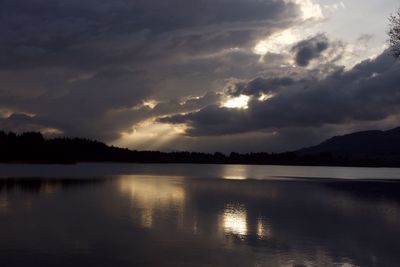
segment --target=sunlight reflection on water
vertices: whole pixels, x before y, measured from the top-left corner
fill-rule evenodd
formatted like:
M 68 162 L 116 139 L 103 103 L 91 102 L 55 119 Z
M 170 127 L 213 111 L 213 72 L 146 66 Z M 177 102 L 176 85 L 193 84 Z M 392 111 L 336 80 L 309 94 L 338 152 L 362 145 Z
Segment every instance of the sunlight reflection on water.
M 222 174 L 223 179 L 234 180 L 241 180 L 248 179 L 249 177 L 249 166 L 245 165 L 223 165 Z
M 257 237 L 260 239 L 267 239 L 271 238 L 272 234 L 271 228 L 268 224 L 265 219 L 260 217 L 260 218 L 257 219 Z
M 225 233 L 230 233 L 241 236 L 242 237 L 246 236 L 248 233 L 247 217 L 247 213 L 246 208 L 242 205 L 236 205 L 228 204 L 223 212 L 222 217 L 222 226 Z
M 115 175 L 110 178 L 97 177 L 88 179 L 27 178 L 21 179 L 8 178 L 0 181 L 0 255 L 2 266 L 32 266 L 32 262 L 39 262 L 38 266 L 60 266 L 56 263 L 74 260 L 75 266 L 286 266 L 397 266 L 400 213 L 400 182 L 368 182 L 318 179 L 312 180 L 290 180 L 272 179 L 272 174 L 286 174 L 298 170 L 297 175 L 305 176 L 306 168 L 244 166 L 240 165 L 230 166 L 157 165 L 153 174 L 136 173 Z M 318 175 L 329 176 L 333 168 L 321 168 Z M 266 180 L 255 180 L 254 177 L 271 177 Z M 109 165 L 101 165 L 102 170 L 113 167 Z M 353 168 L 347 173 L 355 173 Z M 153 168 L 147 165 L 140 168 Z M 238 181 L 231 179 L 246 179 Z
M 185 201 L 185 192 L 181 185 L 177 182 L 183 177 L 172 177 L 172 179 L 175 183 L 170 180 L 156 179 L 161 177 L 149 176 L 143 176 L 130 175 L 120 177 L 120 188 L 123 193 L 129 194 L 130 197 L 134 206 L 139 207 L 140 216 L 139 216 L 142 227 L 147 228 L 152 228 L 154 223 L 154 214 L 171 210 L 176 210 L 179 215 L 183 213 Z

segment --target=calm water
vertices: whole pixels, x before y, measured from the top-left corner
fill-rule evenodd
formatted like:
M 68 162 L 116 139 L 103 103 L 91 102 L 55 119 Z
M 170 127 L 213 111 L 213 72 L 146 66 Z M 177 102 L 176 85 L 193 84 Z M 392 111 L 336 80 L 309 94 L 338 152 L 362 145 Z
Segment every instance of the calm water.
M 387 169 L 263 166 L 87 164 L 81 164 L 76 166 L 12 165 L 0 165 L 0 266 L 255 266 L 400 266 L 400 181 L 400 169 Z

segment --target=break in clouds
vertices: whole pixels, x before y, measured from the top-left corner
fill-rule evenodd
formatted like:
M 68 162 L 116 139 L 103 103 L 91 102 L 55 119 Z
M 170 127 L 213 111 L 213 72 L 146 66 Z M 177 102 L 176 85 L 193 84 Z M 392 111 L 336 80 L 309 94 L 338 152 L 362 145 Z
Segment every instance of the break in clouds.
M 398 126 L 400 91 L 398 85 L 399 64 L 380 48 L 373 56 L 363 50 L 375 36 L 369 32 L 360 32 L 353 43 L 331 36 L 323 26 L 332 14 L 349 8 L 343 1 L 281 0 L 167 0 L 113 0 L 64 1 L 58 0 L 3 0 L 0 12 L 0 127 L 5 130 L 21 131 L 34 130 L 49 134 L 94 138 L 110 143 L 140 149 L 223 151 L 282 151 L 316 143 L 331 135 L 362 129 Z

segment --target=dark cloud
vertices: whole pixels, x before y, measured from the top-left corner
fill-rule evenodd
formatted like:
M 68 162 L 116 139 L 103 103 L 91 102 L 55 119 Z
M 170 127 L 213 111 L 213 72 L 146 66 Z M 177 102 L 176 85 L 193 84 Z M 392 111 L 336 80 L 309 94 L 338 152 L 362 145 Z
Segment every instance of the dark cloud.
M 28 0 L 15 1 L 3 0 L 2 4 L 0 29 L 1 33 L 0 55 L 2 66 L 8 68 L 13 66 L 19 68 L 43 65 L 54 66 L 72 65 L 76 68 L 87 68 L 102 64 L 112 65 L 126 63 L 132 60 L 145 60 L 170 50 L 192 51 L 207 50 L 226 47 L 227 45 L 238 46 L 251 41 L 253 32 L 267 26 L 264 31 L 272 31 L 277 27 L 287 24 L 287 17 L 295 15 L 295 5 L 287 4 L 283 1 L 203 0 L 194 1 L 172 0 L 165 2 L 152 0 L 142 1 L 116 0 L 111 2 L 103 0 L 77 1 L 44 0 L 40 1 Z
M 228 86 L 227 91 L 228 95 L 238 96 L 243 94 L 246 95 L 252 95 L 257 96 L 263 93 L 273 93 L 279 91 L 281 88 L 289 86 L 296 82 L 293 78 L 289 77 L 264 78 L 263 78 L 258 77 L 254 79 L 249 82 L 238 82 Z
M 189 97 L 203 95 L 219 86 L 220 82 L 241 72 L 244 76 L 260 67 L 256 56 L 248 51 L 257 40 L 294 23 L 298 18 L 298 6 L 282 0 L 197 0 L 193 1 L 175 0 L 166 1 L 150 0 L 89 0 L 85 1 L 37 0 L 23 0 L 19 1 L 3 0 L 0 14 L 0 108 L 13 113 L 35 114 L 28 121 L 9 119 L 0 121 L 0 127 L 11 129 L 35 129 L 47 127 L 59 129 L 68 135 L 77 135 L 110 141 L 118 137 L 122 131 L 127 131 L 137 122 L 151 117 L 198 110 L 217 101 L 218 95 L 210 93 L 198 99 Z M 153 109 L 134 108 L 149 98 L 156 98 L 161 103 Z M 245 64 L 248 72 L 241 71 L 238 64 Z
M 308 66 L 311 60 L 318 58 L 324 50 L 325 51 L 329 46 L 329 42 L 327 37 L 323 34 L 318 34 L 318 35 L 302 41 L 295 45 L 292 49 L 292 51 L 295 55 L 295 60 L 298 66 Z
M 118 138 L 122 132 L 129 132 L 134 124 L 158 118 L 158 122 L 183 123 L 189 127 L 186 136 L 165 146 L 199 150 L 219 148 L 227 151 L 233 143 L 240 150 L 286 149 L 332 133 L 331 125 L 348 125 L 353 122 L 380 121 L 398 112 L 398 64 L 383 56 L 360 64 L 348 72 L 335 64 L 341 57 L 344 46 L 338 48 L 322 33 L 295 44 L 290 52 L 299 66 L 309 66 L 312 61 L 325 62 L 318 69 L 291 67 L 288 54 L 268 54 L 262 59 L 252 51 L 256 43 L 279 31 L 295 25 L 300 21 L 299 6 L 284 0 L 165 0 L 85 0 L 2 0 L 0 18 L 0 129 L 23 131 L 29 130 L 60 131 L 67 135 L 94 138 L 109 142 Z M 220 102 L 226 97 L 234 97 L 240 95 L 250 96 L 249 108 L 245 110 L 222 108 Z M 257 100 L 263 94 L 276 95 L 265 102 Z M 153 108 L 142 104 L 147 100 L 158 100 Z M 255 140 L 252 146 L 245 145 L 245 140 Z
M 277 129 L 295 127 L 321 127 L 325 125 L 336 125 L 359 121 L 378 121 L 383 120 L 394 114 L 399 114 L 400 95 L 399 78 L 400 64 L 384 53 L 376 59 L 364 61 L 349 71 L 339 70 L 322 80 L 311 79 L 306 82 L 296 83 L 277 93 L 275 97 L 266 101 L 260 101 L 254 98 L 250 101 L 248 109 L 231 109 L 214 105 L 189 114 L 162 118 L 161 122 L 178 123 L 184 123 L 190 126 L 186 134 L 193 136 L 222 135 L 258 131 L 269 131 Z
M 40 121 L 40 119 L 35 118 L 35 116 L 22 113 L 11 113 L 8 117 L 4 117 L 0 118 L 1 131 L 6 131 L 22 132 L 31 131 L 40 131 L 44 133 L 50 133 L 48 132 L 55 133 L 59 129 L 50 128 L 46 126 L 46 122 Z

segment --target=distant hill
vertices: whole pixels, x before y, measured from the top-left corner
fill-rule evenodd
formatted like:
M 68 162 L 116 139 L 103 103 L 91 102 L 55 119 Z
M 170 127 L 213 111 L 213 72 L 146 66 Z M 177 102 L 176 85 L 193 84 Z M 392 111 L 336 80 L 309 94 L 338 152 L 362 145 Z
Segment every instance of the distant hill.
M 363 158 L 367 157 L 386 158 L 395 158 L 400 157 L 400 127 L 386 131 L 381 131 L 377 130 L 357 132 L 341 136 L 336 136 L 325 141 L 318 145 L 296 151 L 297 154 L 302 156 L 309 155 L 316 155 L 328 153 L 335 157 L 341 156 L 342 157 Z

